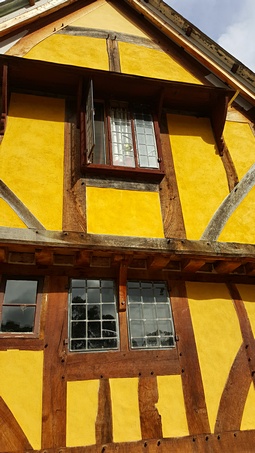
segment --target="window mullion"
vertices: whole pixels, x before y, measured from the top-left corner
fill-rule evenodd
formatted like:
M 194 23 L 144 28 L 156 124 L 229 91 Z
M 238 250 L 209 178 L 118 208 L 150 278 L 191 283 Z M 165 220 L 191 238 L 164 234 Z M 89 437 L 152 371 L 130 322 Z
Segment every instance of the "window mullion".
M 135 136 L 135 129 L 134 122 L 133 111 L 132 114 L 130 113 L 131 124 L 132 138 L 134 154 L 135 164 L 135 168 L 138 168 L 139 166 L 138 155 L 137 150 L 137 146 Z
M 113 166 L 112 146 L 112 138 L 111 127 L 110 108 L 109 104 L 107 102 L 106 109 L 106 115 L 107 133 L 107 145 L 109 156 L 109 165 L 112 166 Z

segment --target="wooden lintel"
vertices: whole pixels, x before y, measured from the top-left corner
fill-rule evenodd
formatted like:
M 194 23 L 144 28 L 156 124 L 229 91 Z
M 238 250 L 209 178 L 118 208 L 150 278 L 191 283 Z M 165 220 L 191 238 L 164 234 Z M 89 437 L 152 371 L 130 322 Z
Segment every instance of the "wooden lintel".
M 43 265 L 52 265 L 53 263 L 53 252 L 48 250 L 41 250 L 39 251 L 35 251 L 35 258 L 36 264 Z
M 183 271 L 188 272 L 195 272 L 199 270 L 205 264 L 205 260 L 198 260 L 192 259 L 190 260 L 186 260 L 183 262 L 181 267 Z
M 170 256 L 159 255 L 155 255 L 149 260 L 148 267 L 152 269 L 161 269 L 167 266 L 170 260 Z
M 214 265 L 214 269 L 215 269 L 217 273 L 228 273 L 232 272 L 242 265 L 243 264 L 239 261 L 219 261 Z
M 0 227 L 0 247 L 8 247 L 9 250 L 16 250 L 21 249 L 27 252 L 37 249 L 47 248 L 49 250 L 54 249 L 55 253 L 71 253 L 85 253 L 85 255 L 98 250 L 105 252 L 121 254 L 128 254 L 141 253 L 150 256 L 154 254 L 160 254 L 169 255 L 170 258 L 174 256 L 176 260 L 194 259 L 209 262 L 220 260 L 240 260 L 248 262 L 255 262 L 255 244 L 233 243 L 229 243 L 214 241 L 177 239 L 128 237 L 124 236 L 105 235 L 85 234 L 81 232 L 67 232 L 27 229 L 10 228 Z

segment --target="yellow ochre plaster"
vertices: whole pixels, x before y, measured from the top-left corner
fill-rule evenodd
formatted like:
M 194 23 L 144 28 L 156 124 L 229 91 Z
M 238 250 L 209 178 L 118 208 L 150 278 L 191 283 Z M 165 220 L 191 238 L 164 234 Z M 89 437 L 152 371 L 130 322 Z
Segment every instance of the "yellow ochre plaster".
M 159 399 L 156 406 L 161 417 L 163 433 L 163 437 L 179 437 L 189 435 L 189 433 L 186 416 L 182 386 L 181 377 L 173 375 L 171 376 L 158 376 L 157 378 Z
M 255 428 L 255 391 L 254 386 L 252 381 L 250 387 L 249 391 L 245 405 L 243 415 L 240 429 L 243 430 L 250 430 Z
M 0 198 L 0 226 L 5 227 L 22 228 L 26 228 L 26 226 L 13 209 L 4 200 Z
M 140 420 L 138 398 L 138 378 L 117 378 L 115 379 L 110 379 L 110 384 L 112 404 L 113 432 L 113 442 L 122 442 L 137 441 L 141 439 Z
M 238 175 L 239 181 L 255 162 L 255 138 L 252 132 L 250 125 L 246 123 L 226 121 L 224 131 L 224 137 L 227 145 L 236 170 Z
M 216 154 L 216 149 L 209 118 L 199 118 L 181 115 L 168 115 L 168 125 L 177 181 L 183 213 L 186 231 L 188 239 L 197 240 L 201 237 L 209 222 L 223 200 L 229 194 L 226 175 L 220 156 Z
M 238 351 L 242 343 L 242 338 L 239 323 L 235 309 L 226 286 L 224 284 L 210 283 L 198 283 L 188 282 L 186 284 L 192 321 L 204 388 L 207 408 L 211 430 L 213 433 L 220 401 L 231 367 Z
M 34 47 L 26 54 L 25 58 L 34 59 L 58 63 L 104 70 L 109 70 L 107 49 L 105 39 L 80 36 L 72 36 L 57 34 L 48 37 Z
M 122 72 L 130 74 L 175 81 L 182 82 L 186 82 L 198 84 L 202 83 L 187 70 L 174 60 L 175 59 L 163 51 L 144 47 L 139 45 L 122 42 L 119 42 L 119 47 L 121 67 Z
M 64 134 L 64 125 L 65 105 L 64 100 L 29 95 L 13 94 L 11 98 L 7 127 L 0 150 L 1 155 L 0 164 L 0 177 L 4 182 L 42 224 L 47 230 L 62 230 L 63 178 Z M 14 226 L 12 216 L 9 217 L 10 226 Z
M 87 381 L 68 382 L 67 385 L 67 447 L 85 445 L 94 445 L 96 442 L 95 427 L 98 408 L 98 400 L 99 380 L 89 380 Z
M 255 222 L 255 212 L 254 208 L 255 202 L 255 187 L 253 187 L 247 194 L 243 201 L 237 207 L 228 220 L 218 239 L 219 241 L 226 242 L 233 242 L 248 243 L 255 244 L 255 232 L 254 228 Z
M 156 237 L 162 238 L 164 236 L 160 206 L 159 194 L 156 192 L 148 192 L 101 188 L 91 187 L 87 187 L 87 229 L 88 233 L 127 236 Z
M 13 414 L 34 449 L 41 449 L 41 430 L 42 408 L 42 381 L 43 355 L 43 351 L 27 351 L 10 350 L 6 351 L 0 351 L 0 394 L 3 399 Z
M 87 28 L 99 29 L 118 32 L 138 36 L 147 37 L 147 35 L 140 29 L 130 20 L 126 18 L 124 14 L 115 7 L 114 7 L 108 3 L 104 3 L 95 7 L 95 9 L 87 14 L 85 14 L 78 19 L 72 22 L 72 26 L 77 26 Z

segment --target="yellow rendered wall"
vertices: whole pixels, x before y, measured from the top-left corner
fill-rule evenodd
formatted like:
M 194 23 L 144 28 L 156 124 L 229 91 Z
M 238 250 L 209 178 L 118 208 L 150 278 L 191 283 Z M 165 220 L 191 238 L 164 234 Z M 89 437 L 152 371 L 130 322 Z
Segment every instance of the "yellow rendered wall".
M 29 95 L 13 94 L 11 98 L 7 127 L 0 149 L 0 177 L 4 182 L 42 224 L 47 230 L 62 230 L 63 179 L 64 133 L 65 100 Z M 5 226 L 16 227 L 12 212 L 5 222 Z
M 122 33 L 144 37 L 148 36 L 132 22 L 126 18 L 124 14 L 115 7 L 105 2 L 97 2 L 94 9 L 89 11 L 88 13 L 85 12 L 80 18 L 76 20 L 71 23 L 72 26 L 77 26 L 87 28 L 101 29 L 104 30 L 104 29 Z
M 113 432 L 113 442 L 122 442 L 137 441 L 141 439 L 139 406 L 138 403 L 138 378 L 118 378 L 114 379 L 110 379 L 110 384 L 112 404 Z
M 96 442 L 95 427 L 98 408 L 98 400 L 99 380 L 89 380 L 87 381 L 67 382 L 67 389 L 67 446 L 94 445 Z
M 13 414 L 34 449 L 41 449 L 41 430 L 42 408 L 42 383 L 43 355 L 43 351 L 27 351 L 10 350 L 6 351 L 0 351 L 0 395 L 3 399 Z
M 240 181 L 255 162 L 255 138 L 248 123 L 235 122 L 227 121 L 224 130 L 224 137 L 232 158 L 239 179 Z M 254 188 L 246 194 L 246 196 L 230 217 L 227 222 L 219 237 L 219 241 L 223 241 L 247 243 L 255 243 L 255 234 L 254 230 L 255 218 L 255 211 L 254 207 L 255 203 L 255 188 Z
M 187 70 L 174 60 L 174 58 L 164 52 L 138 45 L 121 42 L 119 42 L 119 47 L 121 67 L 121 72 L 137 75 L 181 82 L 186 82 L 199 84 L 202 83 Z
M 255 162 L 255 137 L 248 123 L 235 122 L 231 121 L 226 121 L 224 131 L 224 138 L 228 147 L 232 159 L 238 175 L 239 181 L 249 169 Z
M 242 338 L 238 318 L 233 303 L 226 286 L 224 284 L 210 283 L 198 283 L 188 282 L 186 284 L 192 321 L 198 354 L 204 388 L 209 420 L 211 430 L 213 433 L 220 401 L 231 367 L 238 351 L 242 343 Z
M 86 199 L 87 219 L 87 233 L 98 234 L 129 236 L 154 237 L 164 238 L 160 205 L 159 194 L 156 192 L 150 192 L 134 191 L 105 188 L 87 187 Z
M 209 222 L 223 200 L 229 192 L 227 183 L 226 174 L 221 159 L 216 153 L 216 149 L 209 118 L 199 118 L 181 115 L 168 115 L 168 125 L 177 181 L 183 213 L 185 226 L 188 239 L 197 240 L 201 237 Z
M 26 58 L 35 59 L 63 64 L 106 70 L 109 70 L 108 58 L 105 39 L 93 38 L 81 36 L 72 36 L 57 34 L 50 36 L 37 45 L 26 54 Z
M 0 226 L 5 227 L 22 228 L 26 228 L 26 226 L 23 222 L 8 204 L 4 200 L 0 198 Z
M 218 239 L 219 241 L 226 242 L 255 243 L 255 231 L 254 227 L 255 223 L 255 187 L 253 187 L 247 194 L 245 198 L 235 210 L 228 220 Z
M 156 406 L 161 417 L 163 437 L 180 437 L 189 435 L 188 425 L 187 424 L 186 413 L 183 394 L 181 377 L 177 374 L 172 376 L 157 376 L 159 400 Z
M 255 428 L 255 391 L 253 382 L 252 381 L 250 387 L 249 391 L 245 405 L 243 415 L 240 429 L 243 430 L 250 430 Z

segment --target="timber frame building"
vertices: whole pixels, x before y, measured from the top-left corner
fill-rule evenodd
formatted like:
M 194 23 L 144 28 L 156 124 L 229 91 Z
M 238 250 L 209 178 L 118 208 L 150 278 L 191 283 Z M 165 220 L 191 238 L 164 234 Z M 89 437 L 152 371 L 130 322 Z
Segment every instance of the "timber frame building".
M 0 81 L 1 85 L 0 130 L 0 453 L 115 453 L 254 452 L 255 438 L 255 187 L 255 143 L 254 130 L 255 108 L 255 74 L 161 0 L 3 0 L 0 4 Z

